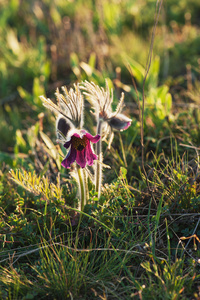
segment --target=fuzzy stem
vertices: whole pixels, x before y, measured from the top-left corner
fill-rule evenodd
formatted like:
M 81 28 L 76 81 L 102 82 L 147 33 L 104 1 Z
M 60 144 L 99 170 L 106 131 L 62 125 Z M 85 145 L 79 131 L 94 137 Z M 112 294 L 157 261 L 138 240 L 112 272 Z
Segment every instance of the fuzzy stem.
M 98 161 L 96 162 L 95 179 L 95 189 L 98 194 L 98 198 L 100 198 L 101 193 L 101 189 L 102 173 L 102 168 L 101 161 L 102 163 L 101 150 L 101 142 L 102 144 L 101 138 L 96 144 L 96 154 L 98 158 Z M 97 130 L 97 135 L 98 133 L 101 137 L 102 130 L 103 120 L 99 119 L 98 121 Z
M 88 179 L 87 174 L 85 169 L 81 170 L 83 171 L 83 177 L 85 189 L 85 204 L 87 204 L 89 199 L 89 195 L 88 184 Z
M 83 211 L 85 202 L 85 183 L 83 179 L 82 172 L 81 168 L 78 166 L 77 165 L 77 170 L 78 174 L 79 182 L 80 195 L 81 201 L 81 211 Z

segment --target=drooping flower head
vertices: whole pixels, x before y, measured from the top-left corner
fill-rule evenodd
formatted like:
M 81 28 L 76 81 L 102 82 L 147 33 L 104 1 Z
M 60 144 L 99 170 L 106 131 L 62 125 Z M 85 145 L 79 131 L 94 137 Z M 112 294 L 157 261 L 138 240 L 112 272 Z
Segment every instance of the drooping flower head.
M 112 108 L 113 96 L 113 90 L 110 91 L 107 80 L 106 83 L 106 89 L 105 89 L 87 81 L 85 81 L 81 87 L 84 91 L 85 89 L 85 94 L 88 98 L 88 100 L 91 104 L 95 111 L 95 113 L 96 117 L 108 123 L 108 124 L 112 129 L 122 131 L 128 128 L 131 124 L 132 120 L 123 114 L 121 112 L 124 106 L 124 93 L 121 94 L 121 97 L 117 106 L 116 110 L 113 112 Z
M 68 134 L 71 136 L 69 137 L 67 142 L 64 145 L 65 148 L 69 150 L 68 154 L 62 162 L 62 166 L 66 168 L 70 168 L 71 165 L 75 160 L 81 168 L 85 168 L 86 164 L 86 162 L 89 166 L 93 165 L 94 160 L 98 159 L 97 158 L 97 157 L 94 153 L 92 148 L 90 142 L 95 143 L 99 142 L 100 136 L 100 135 L 93 136 L 84 130 L 76 131 L 72 130 L 72 132 Z
M 127 129 L 128 129 L 131 124 L 132 120 L 123 114 L 117 114 L 117 115 L 112 117 L 107 120 L 108 124 L 110 125 L 112 129 L 116 130 L 123 131 Z
M 124 93 L 122 93 L 119 102 L 115 111 L 112 110 L 113 96 L 113 90 L 110 91 L 107 80 L 106 83 L 106 88 L 100 87 L 92 82 L 84 81 L 80 88 L 85 91 L 84 93 L 87 97 L 94 110 L 97 121 L 97 133 L 101 135 L 104 139 L 109 136 L 108 148 L 110 148 L 114 135 L 113 131 L 123 131 L 127 129 L 131 124 L 132 120 L 123 114 L 121 113 L 124 106 Z M 102 151 L 100 146 L 97 150 L 98 154 Z

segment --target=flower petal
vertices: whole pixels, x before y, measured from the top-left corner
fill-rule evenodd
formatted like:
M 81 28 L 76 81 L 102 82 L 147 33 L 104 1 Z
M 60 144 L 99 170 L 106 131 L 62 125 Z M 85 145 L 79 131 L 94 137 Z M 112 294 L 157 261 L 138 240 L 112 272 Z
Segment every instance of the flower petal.
M 71 164 L 75 161 L 77 156 L 77 153 L 76 148 L 75 150 L 72 146 L 71 148 L 65 159 L 62 161 L 61 165 L 66 168 L 70 168 Z
M 85 155 L 86 157 L 85 149 L 81 150 L 83 151 L 77 151 L 76 161 L 78 165 L 79 164 L 81 168 L 85 168 L 86 164 L 86 159 Z
M 67 140 L 67 142 L 65 142 L 63 146 L 64 146 L 67 150 L 72 143 L 72 140 L 71 140 L 73 136 L 78 137 L 76 138 L 80 138 L 80 135 L 76 132 L 73 131 L 75 130 L 70 130 L 69 132 L 69 136 Z
M 93 161 L 98 159 L 97 155 L 94 154 L 91 147 L 90 143 L 89 141 L 86 147 L 86 159 L 89 166 L 93 165 Z
M 94 153 L 90 144 L 90 141 L 94 143 L 97 143 L 101 137 L 100 135 L 93 136 L 85 131 L 86 130 L 81 130 L 76 132 L 73 131 L 73 132 L 72 136 L 69 132 L 69 137 L 67 142 L 65 142 L 64 146 L 67 150 L 70 146 L 71 148 L 66 158 L 62 161 L 62 166 L 66 168 L 70 168 L 70 166 L 75 160 L 79 166 L 80 165 L 81 168 L 85 168 L 86 164 L 86 162 L 89 166 L 93 165 L 94 160 L 98 159 L 98 158 Z M 82 150 L 80 146 L 82 146 Z
M 96 136 L 92 136 L 92 135 L 86 132 L 85 137 L 86 135 L 87 139 L 93 143 L 97 143 L 100 139 L 101 137 L 98 133 Z
M 76 138 L 80 138 L 80 135 L 79 134 L 75 132 L 74 134 L 73 132 L 73 136 L 78 137 Z
M 69 148 L 71 144 L 71 140 L 67 142 L 63 145 L 67 150 Z
M 124 128 L 124 130 L 130 127 L 131 123 L 132 122 L 127 122 L 127 124 Z

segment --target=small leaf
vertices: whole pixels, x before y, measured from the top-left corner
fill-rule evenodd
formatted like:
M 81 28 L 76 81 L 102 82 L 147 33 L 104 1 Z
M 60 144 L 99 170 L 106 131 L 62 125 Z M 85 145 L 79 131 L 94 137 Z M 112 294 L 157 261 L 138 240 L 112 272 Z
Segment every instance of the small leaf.
M 79 60 L 77 54 L 73 52 L 73 53 L 70 54 L 70 64 L 72 68 L 72 70 L 77 77 L 80 77 L 81 74 L 79 66 Z
M 120 179 L 126 179 L 127 171 L 127 169 L 123 167 L 120 167 Z
M 92 76 L 93 71 L 92 67 L 88 64 L 84 62 L 82 62 L 81 61 L 80 66 L 85 72 L 88 77 Z
M 95 68 L 96 60 L 96 55 L 93 51 L 93 53 L 91 53 L 88 63 L 91 68 L 94 69 Z
M 60 156 L 58 151 L 54 144 L 53 143 L 50 139 L 44 132 L 40 131 L 41 138 L 42 138 L 47 147 L 47 149 L 46 149 L 49 154 L 55 161 L 59 170 L 60 170 L 61 166 Z

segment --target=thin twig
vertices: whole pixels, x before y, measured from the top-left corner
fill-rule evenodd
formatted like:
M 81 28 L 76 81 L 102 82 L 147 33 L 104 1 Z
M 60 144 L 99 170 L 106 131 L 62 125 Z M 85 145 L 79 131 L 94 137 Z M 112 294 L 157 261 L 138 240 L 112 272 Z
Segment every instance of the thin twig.
M 199 218 L 193 232 L 186 245 L 184 248 L 183 253 L 182 251 L 181 258 L 183 256 L 191 240 L 194 236 L 200 222 L 200 218 Z
M 154 18 L 154 25 L 151 38 L 151 42 L 147 60 L 145 71 L 146 69 L 146 72 L 143 81 L 142 100 L 142 107 L 141 126 L 141 138 L 142 156 L 142 167 L 146 180 L 147 185 L 150 191 L 152 190 L 149 188 L 148 177 L 145 169 L 144 158 L 144 114 L 145 98 L 145 94 L 144 90 L 147 77 L 150 69 L 152 58 L 153 48 L 156 30 L 159 17 L 162 5 L 163 0 L 157 0 L 156 4 L 156 8 Z M 155 205 L 157 205 L 153 195 L 153 193 L 152 192 L 152 197 L 155 203 Z

